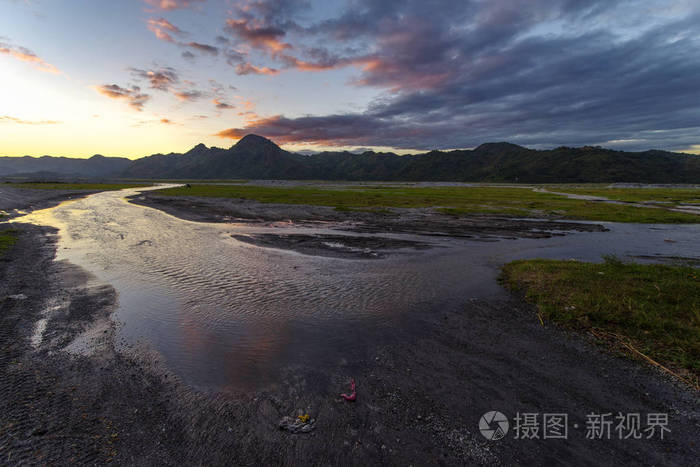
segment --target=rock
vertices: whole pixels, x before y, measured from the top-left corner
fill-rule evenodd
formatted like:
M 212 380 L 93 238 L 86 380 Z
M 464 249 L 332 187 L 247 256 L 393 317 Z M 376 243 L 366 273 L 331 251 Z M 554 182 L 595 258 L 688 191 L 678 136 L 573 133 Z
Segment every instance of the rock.
M 8 298 L 15 300 L 23 300 L 27 299 L 27 296 L 25 294 L 21 293 L 19 294 L 13 295 L 9 295 Z
M 308 433 L 315 429 L 315 419 L 311 419 L 306 423 L 302 421 L 298 418 L 294 418 L 286 416 L 280 420 L 279 424 L 279 428 L 283 430 L 289 431 L 291 433 Z

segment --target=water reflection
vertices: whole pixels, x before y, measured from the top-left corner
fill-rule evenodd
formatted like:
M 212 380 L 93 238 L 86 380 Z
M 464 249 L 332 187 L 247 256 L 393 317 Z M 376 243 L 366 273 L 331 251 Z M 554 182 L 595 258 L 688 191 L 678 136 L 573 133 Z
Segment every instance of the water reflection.
M 368 343 L 390 339 L 404 312 L 459 306 L 471 297 L 489 298 L 503 293 L 497 283 L 498 266 L 512 259 L 531 257 L 570 258 L 599 261 L 601 254 L 697 256 L 698 226 L 645 226 L 609 224 L 611 233 L 578 233 L 550 239 L 505 240 L 493 243 L 471 242 L 461 239 L 429 239 L 441 247 L 372 261 L 315 257 L 282 250 L 260 248 L 231 239 L 231 233 L 271 230 L 241 225 L 196 223 L 178 219 L 160 211 L 127 203 L 123 198 L 140 190 L 99 193 L 31 214 L 15 221 L 55 226 L 61 230 L 57 256 L 90 270 L 99 280 L 113 285 L 118 293 L 119 306 L 113 317 L 119 324 L 118 340 L 126 345 L 144 342 L 161 355 L 166 364 L 188 384 L 202 389 L 229 390 L 263 386 L 274 382 L 277 372 L 286 365 L 338 365 L 350 356 L 360 359 Z M 327 230 L 293 228 L 289 231 L 323 232 Z

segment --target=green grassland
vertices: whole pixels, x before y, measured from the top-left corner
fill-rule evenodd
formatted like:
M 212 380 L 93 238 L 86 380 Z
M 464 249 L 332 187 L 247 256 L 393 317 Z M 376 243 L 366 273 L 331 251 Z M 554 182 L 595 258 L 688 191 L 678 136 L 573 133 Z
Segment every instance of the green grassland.
M 150 186 L 152 184 L 127 184 L 123 183 L 119 184 L 111 183 L 78 183 L 42 182 L 35 182 L 31 183 L 12 183 L 6 185 L 14 188 L 37 189 L 44 189 L 49 190 L 53 189 L 70 190 L 108 191 L 129 188 L 134 188 Z
M 700 270 L 691 267 L 624 263 L 614 258 L 609 258 L 602 264 L 573 261 L 539 260 L 522 260 L 503 265 L 501 280 L 510 289 L 523 294 L 527 301 L 537 305 L 541 318 L 555 323 L 567 329 L 590 332 L 602 340 L 631 355 L 647 360 L 646 356 L 663 365 L 690 376 L 691 381 L 700 376 Z
M 686 204 L 700 204 L 700 189 L 676 188 L 615 188 L 593 187 L 584 186 L 582 187 L 571 187 L 565 186 L 561 187 L 553 186 L 548 186 L 547 189 L 559 192 L 602 197 L 614 200 L 629 202 L 655 202 L 661 204 L 677 205 L 681 203 Z
M 531 187 L 465 186 L 414 187 L 402 186 L 358 186 L 345 188 L 309 186 L 277 187 L 246 185 L 194 185 L 190 188 L 181 187 L 158 190 L 159 194 L 171 196 L 197 196 L 248 199 L 266 203 L 302 204 L 330 206 L 340 210 L 350 210 L 380 208 L 435 208 L 444 213 L 457 216 L 475 214 L 496 214 L 508 216 L 646 223 L 700 223 L 700 216 L 692 214 L 675 212 L 660 208 L 631 206 L 570 199 L 556 194 L 534 192 Z
M 16 242 L 17 238 L 17 231 L 13 229 L 5 230 L 0 231 L 0 257 L 2 257 L 7 249 L 8 249 Z

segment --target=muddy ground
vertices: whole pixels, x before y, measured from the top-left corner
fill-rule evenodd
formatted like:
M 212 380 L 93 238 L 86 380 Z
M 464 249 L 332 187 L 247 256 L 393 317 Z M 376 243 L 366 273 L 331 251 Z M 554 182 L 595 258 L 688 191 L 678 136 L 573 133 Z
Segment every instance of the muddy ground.
M 430 237 L 443 236 L 465 238 L 480 241 L 496 241 L 502 239 L 525 238 L 547 238 L 577 231 L 606 231 L 602 225 L 591 223 L 534 219 L 516 219 L 492 215 L 456 216 L 446 215 L 429 208 L 397 208 L 378 210 L 337 210 L 333 207 L 266 203 L 261 203 L 253 200 L 193 197 L 171 197 L 159 195 L 155 192 L 146 192 L 129 198 L 134 203 L 159 209 L 183 219 L 204 222 L 232 222 L 249 223 L 264 226 L 273 226 L 282 224 L 325 227 L 344 231 L 371 234 L 410 234 Z M 404 247 L 423 248 L 430 247 L 430 243 L 399 246 L 398 241 L 383 237 L 356 237 L 326 241 L 319 237 L 312 239 L 280 234 L 267 234 L 263 236 L 241 236 L 239 240 L 260 245 L 334 257 L 383 257 L 388 252 Z M 339 243 L 346 248 L 333 248 Z
M 345 258 L 382 259 L 392 252 L 400 250 L 419 250 L 431 248 L 431 244 L 424 242 L 397 239 L 378 236 L 367 237 L 363 236 L 334 235 L 322 234 L 313 235 L 305 234 L 281 234 L 261 233 L 259 234 L 235 234 L 231 236 L 240 241 L 263 247 L 293 250 L 304 254 L 329 257 Z
M 350 357 L 331 373 L 310 366 L 288 368 L 279 382 L 261 392 L 232 394 L 206 394 L 189 389 L 144 349 L 116 350 L 113 325 L 108 319 L 117 298 L 111 286 L 95 283 L 87 273 L 68 263 L 54 261 L 56 232 L 51 229 L 16 223 L 20 239 L 0 263 L 0 460 L 4 464 L 155 464 L 348 465 L 583 464 L 696 465 L 699 454 L 700 412 L 697 394 L 649 367 L 604 353 L 583 338 L 541 325 L 530 307 L 514 297 L 487 302 L 466 299 L 462 310 L 404 315 L 391 342 L 378 340 L 361 358 Z M 478 419 L 489 410 L 498 410 L 513 418 L 517 412 L 565 412 L 569 414 L 569 438 L 565 440 L 515 440 L 512 431 L 501 441 L 487 441 L 478 431 Z M 671 432 L 662 439 L 585 439 L 585 418 L 588 413 L 668 413 Z M 316 420 L 310 433 L 292 434 L 277 427 L 283 416 L 295 416 L 300 410 Z M 357 382 L 357 402 L 346 402 L 338 397 L 353 376 Z M 39 320 L 46 319 L 41 339 L 34 333 Z M 90 331 L 78 346 L 74 338 Z

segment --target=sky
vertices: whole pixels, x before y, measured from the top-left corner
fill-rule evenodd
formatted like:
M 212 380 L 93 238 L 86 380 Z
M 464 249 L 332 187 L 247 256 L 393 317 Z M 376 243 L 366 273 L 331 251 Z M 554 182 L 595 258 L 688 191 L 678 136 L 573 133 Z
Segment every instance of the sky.
M 595 145 L 625 150 L 656 149 L 700 153 L 700 1 L 694 0 L 439 0 L 0 0 L 0 156 L 44 155 L 86 157 L 98 154 L 136 158 L 155 153 L 184 152 L 199 143 L 228 148 L 248 132 L 268 137 L 288 150 L 390 150 L 404 152 L 475 147 L 484 142 L 506 141 L 534 148 Z

